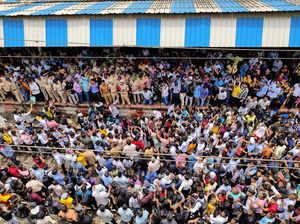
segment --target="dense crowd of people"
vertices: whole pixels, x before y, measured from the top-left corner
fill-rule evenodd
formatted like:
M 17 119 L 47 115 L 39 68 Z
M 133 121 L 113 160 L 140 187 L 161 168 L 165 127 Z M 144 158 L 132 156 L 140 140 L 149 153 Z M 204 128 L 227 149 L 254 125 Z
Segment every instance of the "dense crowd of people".
M 145 57 L 136 59 L 129 55 L 125 57 L 105 59 L 87 58 L 88 52 L 83 50 L 77 58 L 57 58 L 51 57 L 25 58 L 3 58 L 1 62 L 0 97 L 2 101 L 11 98 L 20 103 L 29 101 L 31 99 L 41 102 L 50 101 L 54 103 L 65 103 L 78 104 L 96 102 L 102 102 L 106 104 L 145 104 L 162 103 L 166 105 L 174 104 L 184 106 L 230 105 L 238 108 L 248 105 L 246 112 L 251 108 L 259 107 L 263 109 L 270 104 L 276 104 L 278 108 L 283 105 L 290 107 L 298 106 L 300 102 L 300 88 L 299 84 L 300 74 L 300 65 L 295 61 L 282 61 L 276 52 L 271 52 L 267 55 L 268 59 L 264 60 L 257 55 L 244 59 L 240 56 L 229 53 L 216 52 L 213 56 L 207 55 L 208 60 L 159 60 L 159 58 L 149 58 L 149 50 L 143 50 Z
M 179 62 L 154 59 L 136 59 L 131 56 L 112 60 L 84 59 L 88 52 L 84 51 L 75 59 L 55 59 L 47 57 L 38 60 L 23 58 L 19 60 L 4 59 L 2 63 L 3 77 L 1 82 L 2 98 L 12 97 L 21 102 L 31 100 L 30 111 L 16 111 L 13 116 L 15 120 L 0 130 L 0 153 L 8 161 L 0 166 L 0 217 L 10 223 L 99 223 L 172 224 L 200 223 L 215 224 L 240 223 L 279 224 L 300 223 L 300 114 L 294 110 L 283 112 L 279 110 L 282 106 L 295 107 L 299 100 L 299 87 L 300 67 L 295 63 L 286 65 L 272 53 L 273 60 L 260 60 L 258 56 L 246 61 L 240 57 L 218 52 L 213 57 L 222 59 L 207 60 L 202 66 L 187 59 Z M 134 118 L 120 117 L 117 104 L 141 103 L 149 104 L 160 102 L 170 106 L 167 112 L 154 111 L 151 117 L 139 116 Z M 76 118 L 64 114 L 55 106 L 56 102 L 82 103 L 87 101 L 89 105 L 88 113 L 78 113 Z M 35 101 L 45 100 L 43 110 L 38 113 L 31 113 Z M 27 167 L 20 159 L 24 153 L 32 157 L 32 167 Z M 143 54 L 148 57 L 149 51 L 144 49 Z

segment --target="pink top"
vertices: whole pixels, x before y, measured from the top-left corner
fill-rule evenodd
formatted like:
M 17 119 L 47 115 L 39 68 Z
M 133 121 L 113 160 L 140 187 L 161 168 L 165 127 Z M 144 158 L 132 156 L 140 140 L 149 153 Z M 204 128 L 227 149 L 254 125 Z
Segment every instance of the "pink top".
M 73 86 L 73 90 L 78 93 L 81 93 L 82 91 L 82 90 L 80 86 L 77 82 L 74 82 Z
M 27 145 L 32 145 L 33 143 L 31 135 L 26 134 L 22 134 L 21 137 L 21 143 L 23 143 Z
M 50 121 L 49 122 L 48 120 L 47 125 L 49 128 L 57 129 L 58 127 L 58 125 L 56 121 L 54 120 Z

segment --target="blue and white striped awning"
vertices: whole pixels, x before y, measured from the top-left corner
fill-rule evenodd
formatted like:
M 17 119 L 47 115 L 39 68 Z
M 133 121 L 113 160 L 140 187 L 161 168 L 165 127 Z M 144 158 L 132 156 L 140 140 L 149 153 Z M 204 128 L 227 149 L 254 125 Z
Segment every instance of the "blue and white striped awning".
M 119 1 L 67 1 L 63 2 L 59 0 L 53 1 L 41 1 L 37 2 L 20 0 L 4 0 L 0 1 L 0 16 L 33 16 L 56 15 L 93 15 L 116 14 L 163 14 L 186 13 L 224 13 L 253 12 L 269 12 L 300 11 L 300 0 L 157 0 Z

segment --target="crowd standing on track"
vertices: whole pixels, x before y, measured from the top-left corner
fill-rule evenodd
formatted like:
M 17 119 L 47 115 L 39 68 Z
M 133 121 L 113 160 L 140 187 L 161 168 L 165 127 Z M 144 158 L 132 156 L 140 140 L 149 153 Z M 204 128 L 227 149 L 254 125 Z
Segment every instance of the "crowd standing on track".
M 2 77 L 0 84 L 2 101 L 11 96 L 19 102 L 31 101 L 30 111 L 16 111 L 13 116 L 15 121 L 0 130 L 0 152 L 9 162 L 0 166 L 0 217 L 10 223 L 79 223 L 83 224 L 96 223 L 171 224 L 201 223 L 214 224 L 240 223 L 259 224 L 275 223 L 281 224 L 300 223 L 300 140 L 300 116 L 297 110 L 280 111 L 281 107 L 295 108 L 299 102 L 300 90 L 299 86 L 300 66 L 293 62 L 287 65 L 281 61 L 276 53 L 269 54 L 275 59 L 261 60 L 258 56 L 247 60 L 241 57 L 218 52 L 215 56 L 223 59 L 208 59 L 202 64 L 188 60 L 135 59 L 132 55 L 126 59 L 86 59 L 88 52 L 84 51 L 75 59 L 35 58 L 1 59 Z M 139 116 L 135 118 L 121 117 L 116 104 L 144 103 L 150 104 L 160 102 L 170 106 L 167 112 L 156 112 L 150 117 Z M 88 114 L 80 113 L 73 119 L 54 106 L 56 102 L 77 104 L 85 102 L 89 103 Z M 32 167 L 26 167 L 18 157 L 23 152 L 32 157 Z M 35 102 L 47 101 L 39 113 L 31 113 Z M 144 49 L 143 54 L 148 57 L 149 51 Z

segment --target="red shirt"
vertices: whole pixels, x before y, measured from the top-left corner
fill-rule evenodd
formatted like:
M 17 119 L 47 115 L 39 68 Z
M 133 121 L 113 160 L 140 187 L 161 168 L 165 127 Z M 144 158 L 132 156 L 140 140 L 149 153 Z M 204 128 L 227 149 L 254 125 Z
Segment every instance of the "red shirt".
M 278 209 L 278 204 L 276 203 L 273 204 L 268 207 L 268 212 L 277 213 Z
M 19 169 L 16 167 L 10 167 L 9 169 L 8 167 L 8 172 L 13 176 L 18 178 L 22 178 L 22 176 L 19 172 Z
M 30 196 L 34 201 L 41 202 L 43 201 L 43 197 L 42 199 L 38 194 L 33 192 L 34 193 L 28 194 L 29 198 Z
M 144 144 L 140 141 L 132 141 L 132 145 L 133 144 L 141 148 L 142 149 L 144 149 Z
M 33 158 L 33 162 L 37 165 L 40 167 L 38 168 L 43 168 L 45 166 L 45 162 L 40 158 L 40 160 L 35 160 L 37 159 Z

